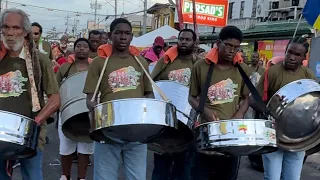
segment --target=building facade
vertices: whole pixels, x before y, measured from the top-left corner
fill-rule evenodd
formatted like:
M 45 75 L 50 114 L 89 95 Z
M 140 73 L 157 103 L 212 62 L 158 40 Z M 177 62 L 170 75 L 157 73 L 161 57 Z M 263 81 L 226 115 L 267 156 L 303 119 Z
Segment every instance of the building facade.
M 153 30 L 156 29 L 157 29 L 165 25 L 167 25 L 173 28 L 175 27 L 174 21 L 175 13 L 175 8 L 173 5 L 169 4 L 163 4 L 157 3 L 155 4 L 147 10 L 148 15 L 149 14 L 152 14 L 152 21 L 151 26 Z

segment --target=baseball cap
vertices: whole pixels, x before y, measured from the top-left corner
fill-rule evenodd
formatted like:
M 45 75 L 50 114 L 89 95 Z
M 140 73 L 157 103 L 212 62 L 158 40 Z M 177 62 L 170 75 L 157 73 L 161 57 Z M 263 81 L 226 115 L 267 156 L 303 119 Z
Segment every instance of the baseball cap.
M 154 42 L 154 46 L 159 46 L 164 47 L 164 39 L 160 36 L 159 36 L 155 38 Z

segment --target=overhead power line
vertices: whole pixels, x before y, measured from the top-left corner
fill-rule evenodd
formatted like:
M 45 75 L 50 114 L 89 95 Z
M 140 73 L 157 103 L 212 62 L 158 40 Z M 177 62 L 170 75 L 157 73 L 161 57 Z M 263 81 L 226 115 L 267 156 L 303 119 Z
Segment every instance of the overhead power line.
M 36 8 L 45 9 L 49 11 L 57 11 L 71 13 L 80 14 L 95 15 L 95 14 L 96 13 L 84 12 L 75 11 L 59 9 L 46 7 L 34 5 L 27 4 L 10 1 L 8 1 L 8 3 L 10 3 L 23 6 L 26 7 L 32 7 Z M 141 13 L 145 11 L 146 10 L 142 10 L 140 11 L 139 11 L 128 13 L 123 14 L 124 15 L 131 15 Z M 122 14 L 116 15 L 114 14 L 106 15 L 108 14 L 96 14 L 98 16 L 110 16 L 114 17 L 117 16 L 121 16 Z

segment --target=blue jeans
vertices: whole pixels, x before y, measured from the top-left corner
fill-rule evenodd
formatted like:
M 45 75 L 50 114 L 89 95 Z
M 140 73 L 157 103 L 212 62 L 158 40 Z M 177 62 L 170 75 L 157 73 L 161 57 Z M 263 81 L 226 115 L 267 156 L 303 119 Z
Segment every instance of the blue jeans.
M 27 159 L 23 159 L 17 160 L 20 162 L 21 166 L 20 166 L 22 177 L 23 180 L 43 180 L 42 169 L 42 160 L 43 152 L 39 149 L 37 150 L 37 154 L 35 157 Z M 1 161 L 0 164 L 0 179 L 3 180 L 11 180 L 11 178 L 7 175 L 6 170 L 6 161 Z
M 136 142 L 132 143 L 122 143 L 106 144 L 102 144 L 94 141 L 94 180 L 118 180 L 118 173 L 119 167 L 121 163 L 121 158 L 123 161 L 125 180 L 146 180 L 147 153 L 147 145 Z
M 180 152 L 182 153 L 166 154 L 162 155 L 154 153 L 154 167 L 152 175 L 152 180 L 169 180 L 167 179 L 174 180 L 185 180 L 184 175 L 184 170 L 186 162 L 186 152 Z
M 264 172 L 264 180 L 281 180 L 293 180 L 300 180 L 301 173 L 302 169 L 305 152 L 291 152 L 282 150 L 278 150 L 278 151 L 271 153 L 262 155 L 263 160 Z

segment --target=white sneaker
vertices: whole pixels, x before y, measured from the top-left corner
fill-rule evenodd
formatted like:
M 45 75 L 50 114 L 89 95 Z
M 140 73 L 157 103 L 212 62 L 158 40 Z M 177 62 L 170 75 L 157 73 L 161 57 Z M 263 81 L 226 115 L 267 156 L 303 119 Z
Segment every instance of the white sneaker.
M 68 180 L 66 176 L 64 175 L 62 175 L 60 179 L 61 180 Z M 71 178 L 69 179 L 71 180 Z

